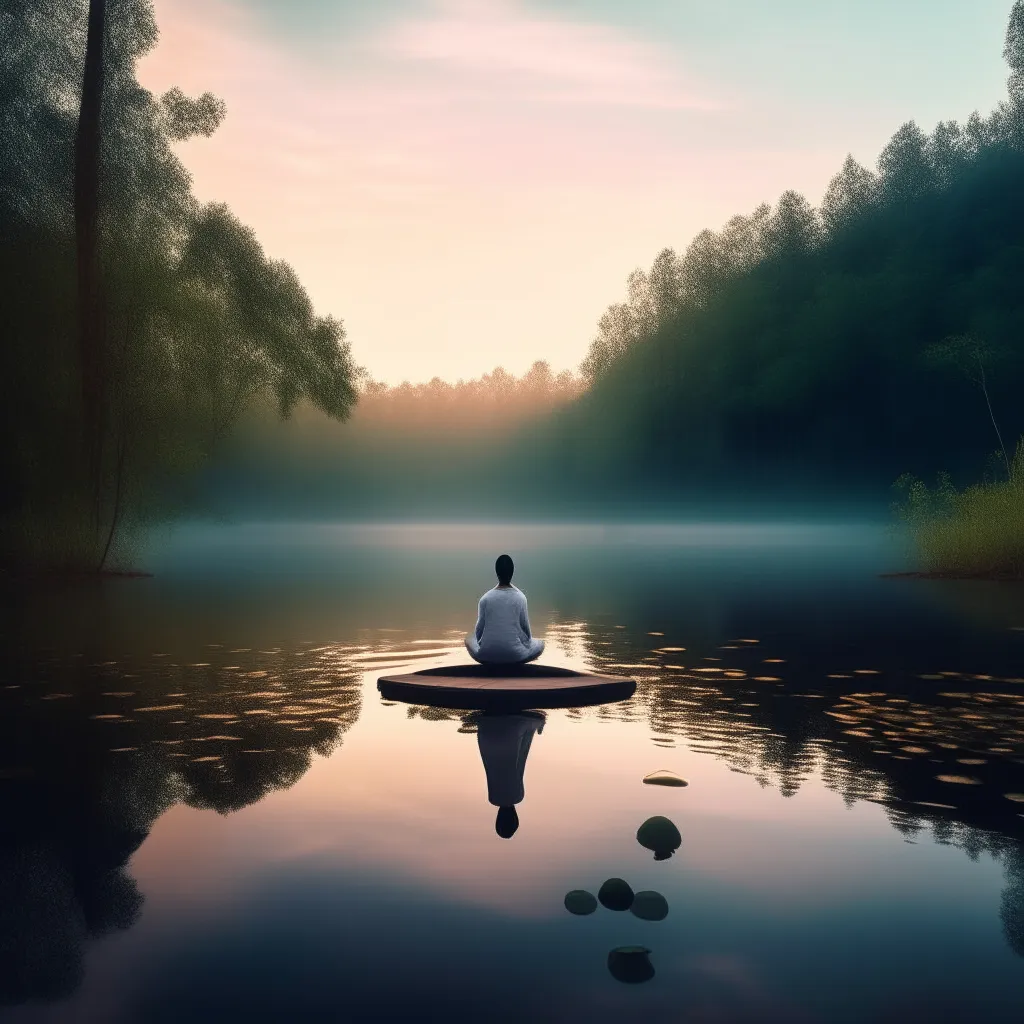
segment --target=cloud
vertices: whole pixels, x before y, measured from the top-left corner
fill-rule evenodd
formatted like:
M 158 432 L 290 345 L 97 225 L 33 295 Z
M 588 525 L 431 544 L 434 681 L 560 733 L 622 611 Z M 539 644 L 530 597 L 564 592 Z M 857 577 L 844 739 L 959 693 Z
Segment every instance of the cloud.
M 717 105 L 687 85 L 668 49 L 629 37 L 611 26 L 538 14 L 513 0 L 436 0 L 429 12 L 396 20 L 374 40 L 379 55 L 401 62 L 427 64 L 488 86 L 515 90 L 517 97 L 545 101 L 630 106 L 659 109 L 712 109 Z
M 213 137 L 188 140 L 177 147 L 203 200 L 226 201 L 272 255 L 292 263 L 319 310 L 344 318 L 357 360 L 386 380 L 473 377 L 501 363 L 518 374 L 540 357 L 561 369 L 582 359 L 604 305 L 620 296 L 626 274 L 667 245 L 683 246 L 692 233 L 789 186 L 826 180 L 845 152 L 766 150 L 729 131 L 743 111 L 731 105 L 709 117 L 687 85 L 670 49 L 595 23 L 536 14 L 519 0 L 454 4 L 436 0 L 389 13 L 357 33 L 325 29 L 314 47 L 271 31 L 246 0 L 155 0 L 161 41 L 140 65 L 140 81 L 157 93 L 176 85 L 192 96 L 209 89 L 227 103 L 227 119 Z

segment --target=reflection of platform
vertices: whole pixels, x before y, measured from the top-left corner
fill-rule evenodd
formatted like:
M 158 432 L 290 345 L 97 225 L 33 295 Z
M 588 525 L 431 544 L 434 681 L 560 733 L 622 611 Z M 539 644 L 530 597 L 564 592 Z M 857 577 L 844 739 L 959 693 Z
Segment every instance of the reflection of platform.
M 530 664 L 522 666 L 459 665 L 430 669 L 414 673 L 383 676 L 378 680 L 378 688 L 384 698 L 410 703 L 459 709 L 491 710 L 495 709 L 576 707 L 614 702 L 629 698 L 635 691 L 636 683 L 629 678 L 581 673 L 567 669 Z

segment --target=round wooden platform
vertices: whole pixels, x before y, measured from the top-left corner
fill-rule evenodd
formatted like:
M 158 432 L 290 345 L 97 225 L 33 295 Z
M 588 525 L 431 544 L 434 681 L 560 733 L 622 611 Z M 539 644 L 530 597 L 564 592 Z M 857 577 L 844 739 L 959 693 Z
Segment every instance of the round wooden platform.
M 498 710 L 522 708 L 549 709 L 588 706 L 625 700 L 633 695 L 637 684 L 630 678 L 580 673 L 567 669 L 530 664 L 522 666 L 483 666 L 474 664 L 442 667 L 411 673 L 382 676 L 378 681 L 378 689 L 385 699 L 429 706 L 471 710 Z

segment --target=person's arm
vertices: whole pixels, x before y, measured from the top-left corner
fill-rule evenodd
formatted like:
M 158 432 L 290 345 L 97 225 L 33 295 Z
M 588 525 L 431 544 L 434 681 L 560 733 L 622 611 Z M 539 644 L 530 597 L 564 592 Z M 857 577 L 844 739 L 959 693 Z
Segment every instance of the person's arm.
M 481 598 L 478 604 L 478 617 L 475 629 L 475 635 L 478 642 L 482 640 L 485 618 L 485 604 L 483 598 Z
M 519 624 L 525 635 L 527 641 L 532 640 L 532 634 L 528 616 L 527 600 L 523 594 L 521 604 Z

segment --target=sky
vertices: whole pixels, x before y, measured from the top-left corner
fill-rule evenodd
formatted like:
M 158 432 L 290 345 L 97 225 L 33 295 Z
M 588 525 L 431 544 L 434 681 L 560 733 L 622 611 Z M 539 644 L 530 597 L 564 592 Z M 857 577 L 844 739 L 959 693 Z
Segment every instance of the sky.
M 990 110 L 1006 93 L 1001 48 L 1012 0 L 363 0 L 155 0 L 161 42 L 139 67 L 140 81 L 156 93 L 177 85 L 193 96 L 209 89 L 227 103 L 227 118 L 215 135 L 178 146 L 200 200 L 226 202 L 256 233 L 269 256 L 292 264 L 319 311 L 343 320 L 355 360 L 377 380 L 470 379 L 501 365 L 517 375 L 542 358 L 556 370 L 574 369 L 585 356 L 604 308 L 624 298 L 626 276 L 668 246 L 682 252 L 694 235 L 793 187 L 817 203 L 848 152 L 872 168 L 888 137 L 908 119 L 930 130 L 937 121 Z

